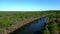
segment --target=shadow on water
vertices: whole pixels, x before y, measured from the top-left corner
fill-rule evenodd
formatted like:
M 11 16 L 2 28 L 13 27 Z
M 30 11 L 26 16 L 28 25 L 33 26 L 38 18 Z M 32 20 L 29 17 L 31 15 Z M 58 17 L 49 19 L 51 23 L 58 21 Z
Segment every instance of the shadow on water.
M 25 25 L 11 33 L 9 34 L 43 34 L 43 30 L 45 29 L 46 23 L 48 19 L 48 17 L 43 17 L 43 18 L 36 20 L 26 25 Z

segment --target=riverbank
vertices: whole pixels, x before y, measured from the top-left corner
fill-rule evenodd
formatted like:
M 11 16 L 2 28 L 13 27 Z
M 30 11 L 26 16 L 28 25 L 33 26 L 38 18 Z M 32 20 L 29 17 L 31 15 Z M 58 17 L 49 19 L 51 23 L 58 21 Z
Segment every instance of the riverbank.
M 27 23 L 29 23 L 35 20 L 41 18 L 42 16 L 48 15 L 49 16 L 48 14 L 49 14 L 49 12 L 46 13 L 45 12 L 39 13 L 38 11 L 37 13 L 32 13 L 32 14 L 31 13 L 27 13 L 27 14 L 25 13 L 26 15 L 24 15 L 24 13 L 20 13 L 23 14 L 22 17 L 19 18 L 19 16 L 20 14 L 19 13 L 16 13 L 16 14 L 15 13 L 12 13 L 11 14 L 9 13 L 9 15 L 7 15 L 7 13 L 5 15 L 3 15 L 4 17 L 1 16 L 1 14 L 0 14 L 0 17 L 1 18 L 0 21 L 1 21 L 1 23 L 4 23 L 7 27 L 3 28 L 7 33 L 13 32 L 14 30 L 18 29 L 20 27 L 25 24 L 26 25 Z M 19 21 L 20 18 L 24 17 L 24 21 L 21 22 Z M 14 22 L 11 22 L 13 18 Z M 29 17 L 30 19 L 25 19 Z M 13 17 L 11 15 L 14 15 Z M 15 25 L 12 25 L 12 24 L 15 24 Z M 27 17 L 26 15 L 28 15 Z M 10 18 L 11 16 L 12 18 Z M 15 19 L 16 17 L 17 19 Z M 11 27 L 10 25 L 12 25 Z M 3 20 L 3 19 L 5 19 Z M 6 23 L 6 22 L 8 22 Z M 11 23 L 13 23 L 11 24 Z M 18 18 L 19 18 L 19 19 Z
M 31 24 L 33 23 L 31 22 L 37 21 L 35 20 L 41 19 L 45 17 L 49 17 L 47 16 L 52 14 L 47 14 L 49 15 L 45 15 L 32 19 L 26 22 L 26 24 L 24 24 L 17 29 L 15 30 L 21 29 L 22 31 L 22 28 L 26 27 Z M 24 21 L 24 23 L 25 23 L 25 22 Z M 17 32 L 17 31 L 16 30 L 16 32 Z

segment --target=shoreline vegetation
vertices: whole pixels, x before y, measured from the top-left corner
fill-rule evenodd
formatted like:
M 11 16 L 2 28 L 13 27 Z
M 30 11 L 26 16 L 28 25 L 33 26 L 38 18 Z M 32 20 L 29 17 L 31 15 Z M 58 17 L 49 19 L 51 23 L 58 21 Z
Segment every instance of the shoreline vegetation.
M 57 11 L 57 10 L 54 11 L 54 10 L 51 10 L 51 11 L 40 11 L 40 12 L 38 11 L 33 12 L 31 11 L 31 12 L 20 12 L 18 11 L 18 12 L 16 11 L 16 12 L 13 11 L 13 12 L 11 11 L 11 12 L 8 12 L 8 11 L 3 11 L 4 12 L 0 11 L 0 29 L 5 29 L 8 31 L 9 30 L 12 29 L 12 27 L 15 28 L 15 25 L 17 27 L 18 26 L 19 27 L 19 25 L 26 24 L 26 22 L 28 22 L 30 19 L 34 19 L 38 17 L 40 17 L 44 15 L 47 15 L 53 13 L 54 15 L 52 15 L 49 17 L 50 18 L 50 21 L 49 21 L 49 28 L 47 28 L 45 29 L 46 32 L 43 32 L 47 34 L 51 34 L 51 33 L 54 34 L 54 32 L 50 32 L 50 29 L 51 31 L 55 31 L 56 34 L 59 34 L 59 32 L 56 32 L 56 31 L 59 31 L 60 28 L 60 26 L 58 27 L 58 22 L 57 21 L 59 21 L 60 22 L 60 20 L 58 20 L 60 18 L 60 12 L 59 12 L 60 10 Z M 25 23 L 23 23 L 25 21 Z M 16 25 L 16 24 L 18 24 Z M 51 28 L 49 29 L 49 28 Z M 48 33 L 49 32 L 49 33 Z

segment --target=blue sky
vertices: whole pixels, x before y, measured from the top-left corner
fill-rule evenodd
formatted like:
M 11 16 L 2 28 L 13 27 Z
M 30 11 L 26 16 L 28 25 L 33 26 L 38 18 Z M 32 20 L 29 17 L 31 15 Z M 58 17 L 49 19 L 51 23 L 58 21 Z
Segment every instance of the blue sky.
M 0 0 L 0 11 L 34 11 L 47 10 L 60 10 L 60 0 Z

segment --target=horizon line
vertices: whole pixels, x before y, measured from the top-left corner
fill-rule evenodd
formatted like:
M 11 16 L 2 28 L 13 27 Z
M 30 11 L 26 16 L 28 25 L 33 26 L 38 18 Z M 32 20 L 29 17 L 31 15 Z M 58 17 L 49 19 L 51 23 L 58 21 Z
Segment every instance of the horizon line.
M 60 11 L 60 10 L 35 10 L 35 11 Z M 1 10 L 1 11 L 10 11 L 10 10 Z M 11 10 L 11 11 L 20 11 L 20 10 Z M 25 10 L 25 11 L 34 11 L 34 10 Z M 21 10 L 22 11 L 22 10 Z

